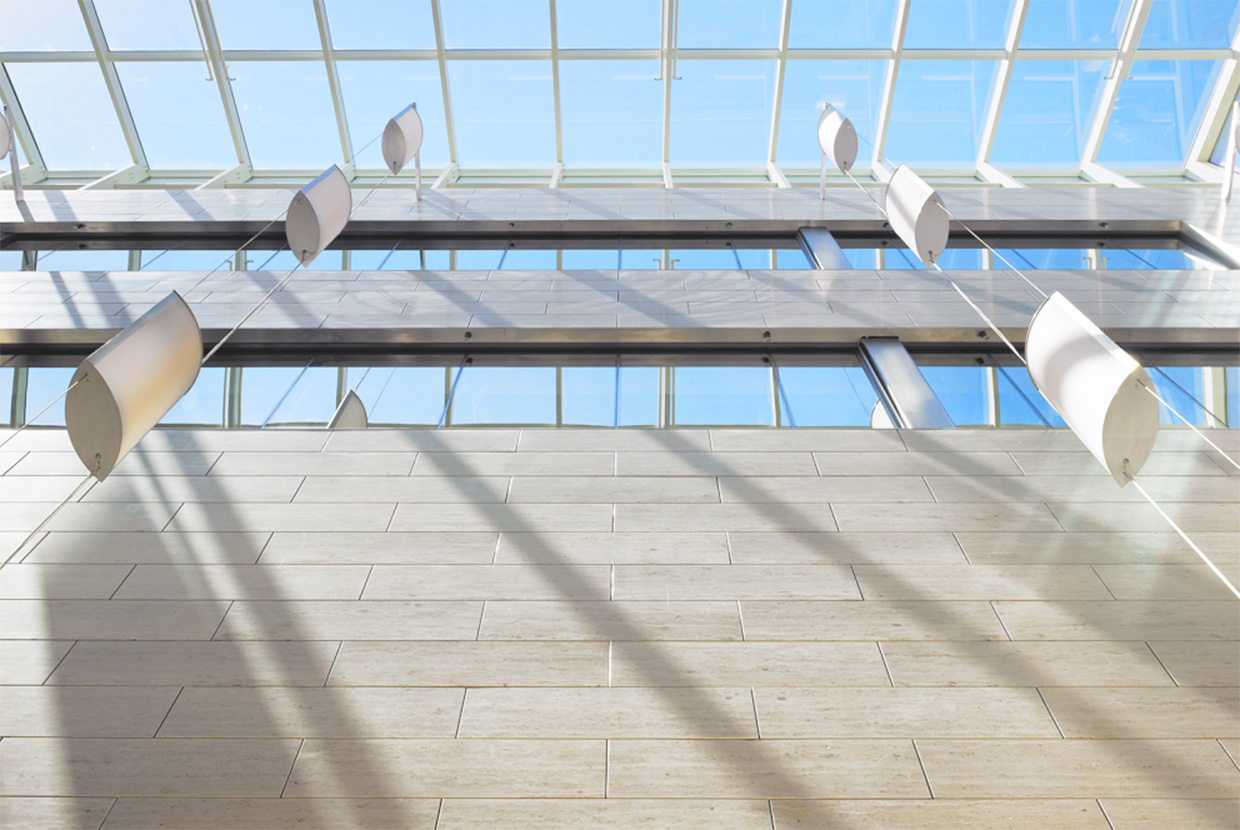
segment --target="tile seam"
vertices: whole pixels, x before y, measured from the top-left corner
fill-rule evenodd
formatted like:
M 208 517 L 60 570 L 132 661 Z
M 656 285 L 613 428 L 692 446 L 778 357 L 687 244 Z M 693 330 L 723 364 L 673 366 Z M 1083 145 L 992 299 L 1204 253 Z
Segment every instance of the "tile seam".
M 186 687 L 181 686 L 157 727 L 150 737 L 153 739 L 157 738 L 176 704 Z
M 42 686 L 46 686 L 48 682 L 55 673 L 60 667 L 68 656 L 81 640 L 74 640 L 71 645 L 57 662 L 53 668 L 39 685 Z
M 912 745 L 926 784 L 932 800 L 935 799 L 932 786 L 929 781 L 928 774 L 916 743 L 916 739 L 911 739 Z
M 288 785 L 291 780 L 292 775 L 301 752 L 304 747 L 306 740 L 304 737 L 300 742 L 287 776 L 278 798 L 283 798 Z
M 1063 731 L 1044 696 L 1040 687 L 1036 686 L 1034 688 L 1045 708 L 1047 713 L 1050 717 L 1061 737 L 1066 739 L 1066 735 Z
M 323 688 L 325 688 L 329 685 L 331 674 L 337 661 L 339 656 L 343 649 L 343 640 L 338 643 L 338 646 L 334 654 L 323 683 Z
M 1100 798 L 1095 798 L 1094 800 L 1111 830 L 1115 830 L 1115 827 L 1101 802 Z
M 109 600 L 113 599 L 137 568 L 137 564 L 135 562 L 107 599 Z
M 113 797 L 108 809 L 105 813 L 102 821 L 97 829 L 98 830 L 102 830 L 116 805 L 119 801 L 119 797 Z
M 1155 658 L 1164 671 L 1172 681 L 1175 687 L 1179 687 L 1180 685 L 1174 676 L 1166 666 L 1153 648 L 1149 641 L 1142 641 L 1150 652 Z

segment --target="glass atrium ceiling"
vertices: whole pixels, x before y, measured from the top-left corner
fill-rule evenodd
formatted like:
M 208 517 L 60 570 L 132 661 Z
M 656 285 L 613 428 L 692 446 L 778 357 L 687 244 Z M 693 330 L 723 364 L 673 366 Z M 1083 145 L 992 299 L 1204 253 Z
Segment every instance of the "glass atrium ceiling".
M 98 186 L 192 186 L 220 176 L 213 184 L 300 184 L 304 173 L 352 160 L 359 178 L 378 179 L 382 163 L 376 138 L 389 117 L 414 100 L 426 124 L 421 164 L 429 184 L 558 186 L 703 184 L 816 185 L 820 157 L 813 128 L 824 101 L 843 109 L 862 137 L 858 173 L 874 181 L 902 162 L 944 177 L 943 184 L 1068 183 L 1115 183 L 1103 167 L 1151 184 L 1220 181 L 1221 140 L 1240 81 L 1240 0 L 529 0 L 0 0 L 0 97 L 12 112 L 26 182 L 78 187 L 117 172 Z

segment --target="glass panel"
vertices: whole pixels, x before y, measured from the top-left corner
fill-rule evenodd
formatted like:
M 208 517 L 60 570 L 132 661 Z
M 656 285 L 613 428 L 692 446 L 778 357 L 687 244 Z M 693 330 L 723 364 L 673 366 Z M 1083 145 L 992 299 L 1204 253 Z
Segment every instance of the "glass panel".
M 748 60 L 681 60 L 677 69 L 683 79 L 673 85 L 671 104 L 671 163 L 692 167 L 729 166 L 753 166 L 766 157 L 769 135 L 769 126 L 773 103 L 775 62 Z
M 736 255 L 730 247 L 715 249 L 673 249 L 670 253 L 670 264 L 672 269 L 719 269 L 734 270 L 740 267 Z
M 254 167 L 261 168 L 323 170 L 331 164 L 343 162 L 341 147 L 324 64 L 320 61 L 298 62 L 236 62 L 228 64 L 235 80 L 232 85 Z
M 902 62 L 897 80 L 885 153 L 891 163 L 925 167 L 972 166 L 976 158 L 980 140 L 980 132 L 996 67 L 993 61 L 917 61 Z
M 497 269 L 505 252 L 503 249 L 493 250 L 463 249 L 455 252 L 455 262 L 452 267 L 456 270 L 478 270 L 483 271 Z
M 659 70 L 658 61 L 603 61 L 567 60 L 560 63 L 561 104 L 564 159 L 566 163 L 579 166 L 607 166 L 637 164 L 654 167 L 661 157 L 663 85 L 653 81 Z
M 1218 61 L 1185 61 L 1133 61 L 1129 79 L 1122 83 L 1099 153 L 1099 162 L 1124 167 L 1182 166 L 1221 65 Z
M 976 48 L 1004 48 L 1012 3 L 1008 0 L 917 0 L 910 5 L 904 47 L 916 49 Z
M 893 42 L 896 0 L 868 0 L 864 3 L 853 0 L 800 0 L 793 3 L 789 41 L 790 48 L 890 48 Z
M 221 101 L 217 85 L 206 81 L 203 64 L 178 62 L 141 63 L 119 62 L 116 66 L 150 165 L 153 169 L 223 169 L 237 163 L 237 157 Z
M 430 3 L 413 3 L 408 0 L 325 0 L 333 46 L 337 49 L 436 49 Z
M 500 268 L 504 270 L 554 270 L 556 266 L 556 251 L 552 249 L 524 249 L 514 248 L 509 250 L 504 254 Z
M 1110 61 L 1018 61 L 1014 63 L 990 158 L 991 162 L 1000 165 L 1025 166 L 1075 166 L 1079 164 L 1085 141 L 1099 100 Z
M 1169 249 L 1141 250 L 1109 248 L 1102 252 L 1103 267 L 1109 269 L 1124 269 L 1143 270 L 1147 269 L 1164 270 L 1190 270 L 1201 268 L 1201 264 L 1188 257 L 1183 251 Z
M 78 3 L 73 0 L 43 0 L 37 3 L 20 0 L 2 0 L 4 23 L 0 28 L 0 51 L 92 51 L 93 49 Z M 9 63 L 6 68 L 12 73 L 13 64 Z M 49 25 L 49 21 L 55 21 L 55 25 Z
M 309 426 L 327 425 L 337 406 L 336 398 L 339 375 L 337 367 L 310 367 L 300 374 L 283 399 L 263 416 L 266 420 L 265 426 Z M 255 370 L 243 370 L 243 414 L 246 410 L 244 405 L 252 394 L 257 381 L 263 383 L 251 373 Z M 277 389 L 281 386 L 278 378 L 273 377 L 270 386 Z
M 210 7 L 222 48 L 228 50 L 267 50 L 312 49 L 321 50 L 322 46 L 312 0 L 211 0 Z
M 870 248 L 845 248 L 844 251 L 846 257 L 855 269 L 877 269 L 881 267 L 879 263 L 879 250 Z M 901 266 L 905 260 L 900 260 Z
M 235 252 L 224 250 L 180 250 L 175 248 L 162 251 L 142 251 L 141 270 L 168 271 L 186 270 L 191 271 L 209 271 L 219 266 L 227 259 L 228 261 L 223 267 L 231 271 Z
M 1030 0 L 1021 34 L 1020 49 L 1095 48 L 1118 49 L 1119 40 L 1128 16 L 1131 0 Z
M 164 426 L 186 426 L 191 425 L 214 426 L 224 426 L 226 376 L 228 371 L 225 367 L 203 367 L 200 372 L 193 386 L 165 415 L 159 423 Z
M 1215 422 L 1202 406 L 1205 396 L 1206 371 L 1199 367 L 1184 367 L 1159 367 L 1151 369 L 1149 373 L 1159 395 L 1194 426 L 1213 426 Z M 1159 402 L 1160 425 L 1183 425 L 1183 421 L 1171 413 L 1165 405 Z
M 921 365 L 919 369 L 934 393 L 946 410 L 956 426 L 989 425 L 989 384 L 986 366 L 929 366 Z
M 613 427 L 616 419 L 616 391 L 617 367 L 565 367 L 562 371 L 562 424 L 567 425 Z
M 451 404 L 451 422 L 455 425 L 510 424 L 556 424 L 556 370 L 552 367 L 489 367 L 467 366 L 463 371 Z
M 35 270 L 74 271 L 127 271 L 129 262 L 129 252 L 122 250 L 59 250 L 50 252 L 39 252 Z
M 776 269 L 809 269 L 814 267 L 801 249 L 791 249 L 779 249 L 774 251 L 774 263 L 773 267 Z
M 0 271 L 17 271 L 21 270 L 23 257 L 21 251 L 17 250 L 10 250 L 6 251 L 0 251 Z
M 618 426 L 660 426 L 660 402 L 661 388 L 660 375 L 663 370 L 656 367 L 621 366 L 619 370 L 620 397 Z
M 25 414 L 25 421 L 40 426 L 65 426 L 63 398 L 51 406 L 48 410 L 36 418 L 34 416 L 50 404 L 66 390 L 76 369 L 72 367 L 32 367 L 28 374 Z
M 449 71 L 453 94 L 454 120 L 460 156 L 472 166 L 552 167 L 555 159 L 555 146 L 552 79 L 550 63 L 546 61 L 469 61 L 451 61 Z
M 771 369 L 766 367 L 704 367 L 680 366 L 671 368 L 673 425 L 680 426 L 736 425 L 774 426 L 772 375 Z
M 941 268 L 948 269 L 980 270 L 984 267 L 983 249 L 947 249 L 937 262 Z M 907 249 L 893 247 L 886 249 L 886 257 L 885 268 L 901 270 L 906 269 L 927 270 L 925 266 L 917 256 Z
M 117 170 L 133 162 L 97 63 L 9 63 L 5 66 L 49 170 Z
M 457 367 L 405 367 L 397 368 L 377 367 L 371 370 L 350 369 L 349 381 L 367 408 L 369 422 L 373 425 L 394 425 L 433 426 L 438 424 L 443 411 L 450 378 L 456 375 Z
M 1140 43 L 1140 48 L 1228 48 L 1240 22 L 1240 5 L 1233 0 L 1152 0 Z
M 999 425 L 1064 427 L 1065 423 L 1036 388 L 1027 370 L 1022 367 L 997 367 L 997 381 L 999 396 Z
M 562 257 L 562 267 L 566 270 L 572 270 L 603 269 L 610 270 L 619 268 L 619 246 L 607 249 L 564 249 Z
M 781 366 L 778 370 L 781 383 L 797 427 L 836 426 L 869 426 L 871 412 L 878 397 L 861 367 L 825 367 Z
M 1090 269 L 1089 251 L 1085 249 L 1013 249 L 997 248 L 998 253 L 1018 270 L 1031 269 L 1039 270 L 1056 269 Z M 993 268 L 1000 270 L 1009 268 L 999 257 L 995 257 Z
M 0 368 L 0 425 L 11 426 L 13 387 L 15 368 Z
M 441 82 L 437 63 L 432 61 L 341 61 L 337 64 L 356 165 L 359 169 L 385 169 L 379 138 L 389 119 L 415 101 L 423 123 L 424 137 L 420 153 L 424 172 L 423 188 L 428 188 L 432 182 L 425 179 L 425 169 L 445 167 L 450 162 Z M 412 160 L 404 171 L 412 175 L 414 166 Z
M 1229 115 L 1216 143 L 1215 148 L 1211 156 L 1211 162 L 1220 166 L 1225 166 L 1227 152 L 1230 148 L 1230 137 L 1234 128 L 1234 115 Z
M 170 2 L 166 0 L 95 0 L 95 6 L 110 50 L 165 50 L 184 49 L 198 51 L 202 48 L 190 4 Z M 200 62 L 199 69 L 205 68 Z
M 781 15 L 781 0 L 680 0 L 679 5 L 679 27 L 678 46 L 683 49 L 700 48 L 776 48 L 779 44 Z
M 1225 392 L 1227 413 L 1226 417 L 1228 425 L 1234 428 L 1240 427 L 1240 367 L 1225 367 Z
M 743 269 L 765 270 L 770 269 L 809 269 L 813 267 L 804 254 L 800 249 L 753 249 L 737 248 L 736 253 Z
M 657 270 L 664 268 L 664 252 L 660 249 L 631 249 L 625 246 L 621 251 L 621 268 L 628 270 Z
M 799 167 L 820 168 L 821 150 L 817 140 L 816 127 L 824 102 L 839 108 L 850 120 L 860 137 L 858 159 L 859 166 L 868 168 L 873 146 L 873 131 L 878 114 L 887 65 L 886 61 L 840 61 L 792 60 L 787 63 L 781 104 L 779 138 L 777 157 L 779 164 L 788 168 Z
M 559 0 L 556 4 L 558 46 L 562 49 L 588 48 L 601 49 L 637 48 L 642 49 L 659 49 L 660 43 L 662 3 L 658 0 Z M 561 74 L 571 62 L 561 63 Z
M 442 0 L 441 15 L 446 48 L 495 49 L 527 49 L 550 48 L 550 4 L 544 0 Z

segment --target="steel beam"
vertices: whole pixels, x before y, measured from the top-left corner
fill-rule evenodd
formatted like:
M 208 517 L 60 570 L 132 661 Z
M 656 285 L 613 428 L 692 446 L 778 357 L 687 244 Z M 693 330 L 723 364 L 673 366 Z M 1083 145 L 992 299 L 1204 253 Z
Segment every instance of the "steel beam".
M 213 176 L 193 189 L 198 190 L 222 188 L 230 184 L 239 184 L 247 181 L 252 177 L 252 172 L 246 165 L 238 164 Z
M 331 39 L 330 28 L 324 0 L 313 0 L 316 19 L 322 46 L 322 57 L 326 66 L 327 74 L 343 155 L 343 172 L 351 181 L 355 176 L 355 168 L 349 128 Z
M 1007 173 L 997 168 L 988 162 L 984 161 L 979 161 L 977 165 L 978 174 L 985 180 L 989 182 L 998 184 L 1003 187 L 1022 188 L 1026 186 L 1024 184 Z
M 78 188 L 79 191 L 91 190 L 114 189 L 121 184 L 134 184 L 142 182 L 149 178 L 149 171 L 143 166 L 135 163 L 106 175 Z
M 779 126 L 781 111 L 784 82 L 788 52 L 792 0 L 783 0 L 781 15 L 779 50 L 777 62 L 771 125 L 769 134 L 768 155 L 767 161 L 773 164 L 776 160 Z
M 553 86 L 554 122 L 556 163 L 562 173 L 563 158 L 561 102 L 559 66 L 559 55 L 556 10 L 556 0 L 549 0 L 550 23 L 551 62 Z
M 1221 135 L 1228 122 L 1232 105 L 1240 94 L 1240 60 L 1237 56 L 1240 52 L 1240 28 L 1233 37 L 1231 47 L 1233 55 L 1224 62 L 1187 156 L 1187 162 L 1209 162 Z
M 998 62 L 997 74 L 989 102 L 978 148 L 977 161 L 979 166 L 989 160 L 1010 79 L 1016 52 L 1019 47 L 1019 43 L 1030 0 L 1015 0 L 1010 23 L 1006 35 L 1004 49 L 1004 59 Z
M 1090 181 L 1112 185 L 1118 188 L 1134 189 L 1143 188 L 1143 185 L 1095 162 L 1086 162 L 1082 167 L 1082 172 Z
M 890 117 L 908 19 L 911 0 L 898 0 L 892 46 L 893 54 L 885 79 L 873 143 L 872 163 L 876 164 L 882 161 L 885 149 L 885 143 L 890 121 Z
M 45 177 L 47 172 L 46 164 L 9 76 L 6 68 L 0 63 L 0 97 L 7 109 L 11 125 L 26 157 L 27 165 L 37 177 Z M 22 182 L 33 183 L 27 179 L 23 171 Z
M 906 349 L 897 337 L 862 337 L 859 341 L 859 351 L 865 371 L 888 405 L 888 415 L 894 415 L 894 425 L 898 427 L 921 429 L 949 429 L 955 426 L 945 409 L 933 392 Z
M 440 72 L 443 102 L 445 115 L 446 131 L 451 167 L 457 167 L 459 161 L 458 157 L 448 73 L 446 66 L 446 52 L 442 24 L 439 0 L 431 0 L 432 20 L 435 34 L 437 57 Z M 432 189 L 439 187 L 438 180 Z
M 1122 83 L 1130 69 L 1151 7 L 1152 0 L 1133 0 L 1123 33 L 1108 76 L 1105 81 L 1099 104 L 1086 139 L 1082 155 L 1082 168 L 1087 163 L 1096 161 L 1106 129 Z
M 239 163 L 252 170 L 252 163 L 245 139 L 238 108 L 236 104 L 226 63 L 223 57 L 210 5 L 208 0 L 193 0 L 196 6 L 204 40 L 207 46 L 208 56 L 213 68 L 224 111 Z
M 105 36 L 93 0 L 78 0 L 80 9 L 100 67 L 106 87 L 109 93 L 134 164 L 149 171 L 149 165 L 117 71 L 111 59 Z

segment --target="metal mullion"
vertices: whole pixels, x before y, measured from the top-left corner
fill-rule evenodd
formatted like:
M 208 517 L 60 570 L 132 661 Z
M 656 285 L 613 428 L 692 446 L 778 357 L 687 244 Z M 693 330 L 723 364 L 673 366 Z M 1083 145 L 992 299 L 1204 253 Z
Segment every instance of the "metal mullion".
M 793 0 L 783 0 L 781 15 L 781 30 L 778 54 L 771 125 L 769 133 L 768 156 L 768 163 L 775 163 L 785 74 L 788 54 L 788 45 L 790 29 L 791 5 Z
M 33 167 L 41 176 L 46 176 L 47 170 L 45 161 L 38 146 L 6 68 L 0 63 L 0 96 L 8 109 L 11 125 L 22 146 L 27 162 L 27 166 Z
M 100 68 L 134 164 L 139 165 L 143 171 L 149 170 L 149 165 L 117 71 L 112 61 L 95 5 L 93 0 L 78 0 L 80 9 L 93 46 Z
M 1015 0 L 1011 23 L 1005 40 L 1004 59 L 1000 61 L 997 76 L 989 103 L 977 155 L 977 164 L 988 163 L 1011 76 L 1015 54 L 1018 48 L 1021 35 L 1028 8 L 1029 0 Z
M 1102 140 L 1118 95 L 1119 89 L 1131 66 L 1149 13 L 1152 0 L 1133 0 L 1122 39 L 1115 54 L 1111 73 L 1106 80 L 1099 104 L 1085 142 L 1082 157 L 1082 167 L 1089 162 L 1096 162 Z
M 213 68 L 224 111 L 237 155 L 238 162 L 247 170 L 252 170 L 252 162 L 245 139 L 242 125 L 220 44 L 211 9 L 208 0 L 193 0 L 196 5 L 204 39 Z
M 1233 56 L 1225 61 L 1209 100 L 1204 116 L 1199 125 L 1187 156 L 1187 162 L 1208 162 L 1230 115 L 1231 105 L 1240 93 L 1240 61 L 1234 54 L 1240 50 L 1240 29 L 1238 29 L 1231 44 Z
M 661 60 L 664 85 L 663 120 L 663 148 L 662 161 L 665 187 L 670 189 L 672 180 L 669 167 L 670 161 L 670 112 L 672 87 L 671 48 L 673 6 L 677 0 L 664 0 L 664 39 L 661 45 Z
M 557 173 L 562 173 L 563 154 L 562 149 L 562 129 L 558 39 L 556 12 L 556 0 L 549 0 L 550 10 L 551 63 L 552 69 L 554 115 Z M 554 179 L 552 187 L 556 186 Z
M 893 56 L 889 65 L 884 85 L 874 137 L 872 163 L 878 163 L 883 156 L 892 107 L 907 25 L 911 0 L 899 0 L 896 17 L 893 38 Z
M 448 74 L 446 67 L 446 56 L 439 0 L 431 0 L 432 19 L 435 35 L 437 55 L 440 71 L 443 101 L 445 116 L 450 166 L 454 167 L 458 165 L 458 158 Z M 437 189 L 441 183 L 437 180 L 431 189 Z
M 326 65 L 327 75 L 340 138 L 346 175 L 351 181 L 355 176 L 355 167 L 346 113 L 333 49 L 327 12 L 323 0 L 313 0 L 316 19 L 322 45 L 322 57 Z

